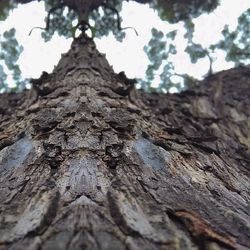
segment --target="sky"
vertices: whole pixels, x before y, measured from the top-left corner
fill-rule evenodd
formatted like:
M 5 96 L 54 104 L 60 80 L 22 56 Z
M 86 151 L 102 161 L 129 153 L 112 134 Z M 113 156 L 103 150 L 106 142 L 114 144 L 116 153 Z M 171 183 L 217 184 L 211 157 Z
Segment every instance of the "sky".
M 128 2 L 125 1 L 121 15 L 123 19 L 122 27 L 130 26 L 134 27 L 140 35 L 136 36 L 135 32 L 131 29 L 126 30 L 126 37 L 121 44 L 112 35 L 99 39 L 95 39 L 99 51 L 106 54 L 107 59 L 116 72 L 125 71 L 128 77 L 133 78 L 143 78 L 149 61 L 143 49 L 151 37 L 151 28 L 155 27 L 165 33 L 177 28 L 180 34 L 176 40 L 176 44 L 178 53 L 174 59 L 175 68 L 177 73 L 187 73 L 199 79 L 206 74 L 209 67 L 209 62 L 207 58 L 202 59 L 196 64 L 190 63 L 189 57 L 184 51 L 184 45 L 182 37 L 185 32 L 181 24 L 171 26 L 165 22 L 161 21 L 156 12 L 147 6 L 132 1 Z M 24 78 L 38 78 L 42 71 L 51 72 L 60 59 L 61 55 L 69 50 L 72 39 L 66 39 L 55 34 L 53 39 L 45 44 L 41 36 L 41 30 L 35 29 L 30 36 L 28 35 L 31 29 L 37 26 L 42 27 L 46 26 L 44 20 L 46 16 L 42 2 L 31 2 L 33 3 L 22 5 L 13 11 L 5 21 L 0 23 L 0 34 L 6 30 L 15 27 L 16 29 L 16 37 L 19 43 L 23 45 L 24 50 L 18 61 Z M 238 16 L 250 6 L 250 0 L 239 0 L 235 1 L 221 0 L 221 5 L 210 15 L 204 14 L 194 20 L 195 28 L 194 40 L 206 46 L 222 38 L 221 31 L 225 24 L 228 24 L 232 29 L 236 27 Z M 234 64 L 225 62 L 223 52 L 220 54 L 214 55 L 217 59 L 213 65 L 215 71 L 231 68 Z M 157 85 L 157 78 L 153 84 Z M 9 82 L 12 82 L 9 77 Z

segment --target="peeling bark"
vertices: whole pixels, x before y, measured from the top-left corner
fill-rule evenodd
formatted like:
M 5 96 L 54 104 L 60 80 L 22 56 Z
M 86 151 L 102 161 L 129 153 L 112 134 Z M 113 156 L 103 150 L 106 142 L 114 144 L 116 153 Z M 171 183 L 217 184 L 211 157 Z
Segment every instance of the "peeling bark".
M 39 80 L 33 80 L 33 89 L 19 94 L 1 94 L 0 102 L 0 249 L 180 249 L 250 249 L 249 202 L 250 128 L 250 70 L 246 68 L 239 68 L 221 72 L 206 79 L 198 88 L 178 94 L 149 94 L 131 88 L 133 83 L 122 74 L 115 74 L 103 55 L 98 52 L 91 40 L 84 36 L 74 41 L 70 51 L 64 55 L 52 74 L 43 74 Z

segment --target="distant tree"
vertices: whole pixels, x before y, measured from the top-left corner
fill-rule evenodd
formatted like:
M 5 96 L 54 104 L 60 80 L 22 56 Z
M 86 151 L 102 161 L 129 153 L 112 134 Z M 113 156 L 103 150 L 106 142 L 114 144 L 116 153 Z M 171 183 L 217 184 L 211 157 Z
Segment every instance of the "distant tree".
M 212 65 L 214 60 L 212 54 L 218 50 L 223 50 L 227 52 L 226 60 L 234 62 L 237 65 L 245 65 L 249 63 L 249 16 L 250 10 L 248 10 L 239 17 L 238 22 L 238 26 L 235 31 L 230 31 L 226 25 L 222 32 L 224 39 L 206 48 L 199 44 L 193 42 L 193 34 L 196 29 L 192 20 L 204 13 L 209 13 L 216 9 L 219 4 L 218 0 L 205 1 L 197 0 L 184 1 L 184 0 L 175 1 L 153 0 L 155 1 L 136 0 L 136 2 L 143 4 L 147 4 L 158 12 L 160 18 L 165 21 L 171 24 L 183 22 L 186 32 L 184 38 L 186 41 L 186 51 L 189 55 L 192 63 L 196 63 L 199 59 L 207 57 L 211 66 L 208 69 L 208 74 L 212 74 Z M 112 32 L 118 41 L 122 41 L 125 36 L 125 29 L 134 27 L 122 27 L 122 20 L 119 14 L 122 8 L 122 4 L 125 0 L 96 0 L 92 1 L 80 0 L 44 0 L 45 8 L 48 14 L 46 18 L 46 27 L 33 27 L 42 29 L 41 36 L 45 41 L 49 41 L 55 32 L 62 36 L 69 37 L 75 37 L 78 30 L 84 31 L 90 30 L 92 37 L 100 38 L 107 35 Z M 146 75 L 145 79 L 138 79 L 142 87 L 148 91 L 167 91 L 173 87 L 179 90 L 194 86 L 199 82 L 188 74 L 178 74 L 170 57 L 178 52 L 175 45 L 175 41 L 178 31 L 174 30 L 170 31 L 165 34 L 156 27 L 152 29 L 152 38 L 148 44 L 144 49 L 148 56 L 150 63 L 146 71 Z M 0 39 L 0 46 L 1 50 L 0 59 L 0 91 L 10 90 L 6 81 L 7 78 L 4 69 L 6 67 L 13 73 L 13 78 L 17 85 L 13 90 L 19 90 L 23 88 L 28 80 L 22 79 L 19 67 L 16 63 L 21 52 L 22 48 L 15 39 L 15 30 L 13 27 L 10 31 L 6 31 Z M 6 1 L 0 2 L 0 20 L 5 20 L 12 9 L 18 7 L 18 3 L 25 4 L 36 0 L 26 0 Z M 157 89 L 152 88 L 151 84 L 157 73 L 160 78 L 160 83 Z M 179 76 L 179 83 L 173 82 L 173 76 Z

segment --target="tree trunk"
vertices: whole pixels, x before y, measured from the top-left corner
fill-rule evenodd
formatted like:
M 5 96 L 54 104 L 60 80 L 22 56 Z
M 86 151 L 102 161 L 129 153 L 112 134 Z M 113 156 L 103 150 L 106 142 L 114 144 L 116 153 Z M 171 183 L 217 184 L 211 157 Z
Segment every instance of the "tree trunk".
M 250 70 L 246 68 L 239 68 L 221 72 L 207 79 L 197 88 L 178 94 L 150 94 L 132 89 L 133 81 L 125 77 L 123 73 L 116 75 L 90 39 L 83 36 L 73 42 L 71 50 L 63 56 L 52 74 L 43 73 L 40 79 L 33 81 L 33 89 L 19 94 L 1 94 L 0 102 L 0 249 L 116 249 L 205 249 L 209 250 L 228 249 L 250 249 L 250 220 L 249 197 L 250 185 L 249 179 L 250 151 Z

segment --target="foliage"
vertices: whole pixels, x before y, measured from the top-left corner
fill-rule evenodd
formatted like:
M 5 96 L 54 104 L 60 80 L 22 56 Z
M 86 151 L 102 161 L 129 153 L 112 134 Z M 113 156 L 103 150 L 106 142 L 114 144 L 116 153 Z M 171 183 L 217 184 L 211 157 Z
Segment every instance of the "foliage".
M 230 31 L 228 26 L 225 26 L 222 32 L 224 38 L 220 41 L 205 48 L 200 44 L 193 41 L 193 37 L 195 29 L 193 19 L 204 13 L 211 13 L 218 5 L 220 0 L 201 1 L 203 0 L 156 0 L 152 1 L 146 0 L 133 0 L 142 4 L 149 3 L 149 6 L 157 11 L 161 19 L 171 24 L 182 22 L 186 31 L 183 38 L 186 40 L 186 47 L 185 52 L 189 55 L 191 63 L 197 63 L 200 59 L 205 58 L 209 60 L 210 66 L 208 69 L 208 74 L 212 74 L 212 66 L 214 59 L 212 55 L 218 50 L 224 50 L 226 53 L 226 61 L 232 61 L 237 65 L 246 64 L 250 63 L 249 57 L 250 53 L 250 39 L 249 35 L 250 17 L 250 8 L 238 18 L 238 27 L 234 31 Z M 49 41 L 55 32 L 64 37 L 75 37 L 76 31 L 82 27 L 91 31 L 92 36 L 100 38 L 108 35 L 111 31 L 119 42 L 125 37 L 125 33 L 121 26 L 121 18 L 118 13 L 121 12 L 123 0 L 113 0 L 99 1 L 102 5 L 88 13 L 86 22 L 84 27 L 79 24 L 79 14 L 75 9 L 63 6 L 61 0 L 44 0 L 47 13 L 46 24 L 41 34 L 45 41 Z M 152 37 L 148 44 L 143 48 L 148 57 L 150 62 L 146 71 L 146 78 L 139 81 L 142 87 L 147 91 L 168 91 L 173 87 L 179 90 L 195 86 L 198 81 L 187 74 L 178 74 L 175 69 L 173 59 L 177 52 L 176 43 L 177 29 L 172 29 L 165 33 L 153 27 L 152 32 Z M 7 83 L 8 78 L 5 71 L 6 67 L 12 73 L 12 77 L 17 85 L 16 90 L 22 89 L 27 81 L 21 80 L 21 72 L 17 63 L 22 48 L 15 39 L 15 28 L 6 31 L 0 39 L 0 91 L 5 91 L 10 90 Z M 10 10 L 17 7 L 13 0 L 7 1 L 0 1 L 0 21 L 5 20 Z M 159 79 L 157 88 L 152 88 L 152 82 L 157 78 Z M 33 0 L 20 0 L 16 2 L 26 3 Z M 179 80 L 176 83 L 176 76 Z
M 170 23 L 176 23 L 180 21 L 184 21 L 193 19 L 204 13 L 208 13 L 211 12 L 218 6 L 219 2 L 218 0 L 203 1 L 203 0 L 167 0 L 169 1 L 163 0 L 156 0 L 158 1 L 154 1 L 149 5 L 153 8 L 157 10 L 159 15 L 161 19 L 166 21 Z
M 164 18 L 169 17 L 169 22 L 184 21 L 184 26 L 186 30 L 184 37 L 186 40 L 186 47 L 185 52 L 189 55 L 191 63 L 197 63 L 201 58 L 207 57 L 210 65 L 207 71 L 207 76 L 213 73 L 212 67 L 214 59 L 212 55 L 218 50 L 224 50 L 226 53 L 226 60 L 234 62 L 235 66 L 244 65 L 248 65 L 250 62 L 250 29 L 249 31 L 250 23 L 250 8 L 238 18 L 238 26 L 234 31 L 230 31 L 227 24 L 222 31 L 223 39 L 217 43 L 211 45 L 207 48 L 193 41 L 193 36 L 195 29 L 195 25 L 191 19 L 191 15 L 187 16 L 184 11 L 182 18 L 179 16 L 174 17 L 165 13 L 165 15 L 161 14 Z M 144 48 L 147 53 L 150 63 L 146 72 L 146 80 L 142 81 L 143 87 L 145 90 L 149 90 L 151 83 L 154 79 L 154 71 L 157 71 L 160 67 L 163 69 L 161 73 L 159 73 L 161 81 L 157 90 L 168 90 L 174 86 L 179 90 L 195 86 L 200 81 L 186 74 L 177 74 L 175 71 L 174 65 L 169 56 L 172 53 L 166 53 L 163 61 L 160 56 L 163 52 L 159 52 L 163 47 L 163 42 L 157 38 L 157 32 L 152 32 L 152 37 L 147 46 Z M 178 75 L 182 79 L 178 82 L 173 82 L 171 76 Z M 212 10 L 211 6 L 206 5 L 203 7 L 210 7 L 205 10 L 208 12 Z M 195 14 L 192 10 L 191 13 L 195 16 L 202 11 L 197 10 Z M 158 55 L 154 56 L 153 53 L 154 51 L 158 51 Z M 171 46 L 174 46 L 175 42 L 173 37 Z M 167 45 L 167 40 L 164 41 Z M 185 18 L 189 18 L 186 21 Z M 167 51 L 164 47 L 165 52 Z
M 117 16 L 115 12 L 108 8 L 103 7 L 100 9 L 96 10 L 91 13 L 90 18 L 94 23 L 93 27 L 92 32 L 93 37 L 102 38 L 100 37 L 107 36 L 111 31 L 118 41 L 122 42 L 122 41 L 125 36 L 125 32 L 121 30 L 119 30 L 119 22 L 123 21 L 122 20 L 122 18 Z M 113 1 L 109 1 L 109 5 L 113 7 L 118 13 L 121 11 L 122 7 L 122 1 L 120 0 L 111 0 Z M 120 20 L 117 19 L 119 18 Z
M 230 31 L 228 25 L 225 26 L 222 32 L 224 39 L 220 41 L 216 44 L 210 46 L 210 49 L 214 51 L 214 50 L 219 49 L 225 50 L 227 52 L 226 59 L 228 61 L 233 61 L 237 67 L 243 64 L 250 64 L 250 12 L 250 8 L 242 14 L 238 19 L 238 25 L 234 31 Z
M 12 1 L 0 1 L 0 21 L 4 21 L 8 16 L 9 15 L 9 11 L 17 6 L 16 3 L 15 3 Z
M 168 33 L 164 36 L 163 32 L 156 30 L 158 29 L 152 28 L 152 37 L 148 45 L 144 47 L 144 50 L 148 56 L 151 63 L 148 66 L 146 72 L 146 80 L 141 80 L 141 85 L 146 91 L 150 91 L 150 84 L 146 84 L 149 82 L 152 82 L 155 76 L 155 71 L 156 73 L 165 61 L 165 65 L 163 71 L 160 75 L 161 83 L 156 90 L 159 91 L 164 89 L 166 90 L 174 86 L 170 80 L 172 74 L 174 74 L 173 70 L 174 68 L 173 63 L 168 61 L 169 56 L 177 53 L 175 46 L 172 42 L 176 35 L 177 31 L 175 30 Z
M 93 25 L 89 26 L 91 33 L 93 37 L 98 37 L 107 36 L 111 31 L 114 35 L 120 42 L 125 37 L 125 33 L 118 29 L 118 22 L 116 13 L 112 10 L 120 11 L 122 7 L 122 0 L 110 0 L 109 5 L 112 9 L 101 6 L 97 9 L 95 9 L 89 14 L 89 18 L 88 23 L 93 22 Z M 78 15 L 76 11 L 67 7 L 63 7 L 57 9 L 51 13 L 49 20 L 49 28 L 42 32 L 42 36 L 45 41 L 49 41 L 52 37 L 55 32 L 58 32 L 58 34 L 67 37 L 75 37 L 75 34 L 78 28 L 78 23 L 74 27 L 73 23 L 77 20 Z M 47 12 L 48 12 L 60 3 L 60 1 L 47 0 L 49 1 L 45 1 L 45 8 Z M 45 21 L 48 22 L 48 19 Z
M 22 87 L 24 83 L 21 79 L 21 71 L 17 63 L 17 61 L 23 49 L 23 47 L 19 45 L 16 39 L 15 38 L 15 29 L 13 28 L 8 31 L 4 32 L 2 37 L 0 37 L 0 62 L 3 61 L 7 67 L 10 72 L 12 73 L 12 77 L 14 81 L 19 83 L 18 86 L 13 88 L 13 90 L 16 90 Z M 7 75 L 8 74 L 4 73 L 4 69 L 2 65 L 0 65 L 0 90 L 2 91 L 11 90 L 7 83 Z
M 56 8 L 51 14 L 51 15 L 46 18 L 47 25 L 50 24 L 44 30 L 41 35 L 45 42 L 49 41 L 52 37 L 55 32 L 58 32 L 59 35 L 64 36 L 67 38 L 74 36 L 75 28 L 73 25 L 74 21 L 77 20 L 77 14 L 72 10 L 66 7 L 61 7 L 63 8 Z M 59 1 L 47 0 L 49 1 L 45 1 L 45 10 L 48 12 L 58 4 L 59 4 Z

